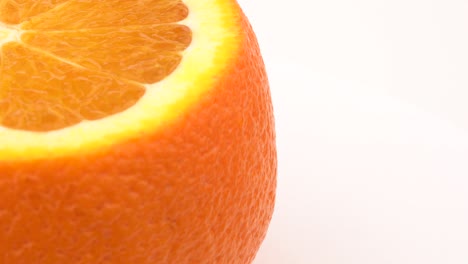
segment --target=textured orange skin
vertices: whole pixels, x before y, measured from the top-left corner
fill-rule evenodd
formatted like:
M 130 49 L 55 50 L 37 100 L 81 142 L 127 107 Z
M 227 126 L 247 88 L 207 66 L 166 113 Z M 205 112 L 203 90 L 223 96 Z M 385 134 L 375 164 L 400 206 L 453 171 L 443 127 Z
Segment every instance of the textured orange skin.
M 118 144 L 99 153 L 25 162 L 0 162 L 0 264 L 93 264 L 220 263 L 251 263 L 264 237 L 273 212 L 276 186 L 276 156 L 273 114 L 267 78 L 255 37 L 245 17 L 238 15 L 244 31 L 241 50 L 224 76 L 220 76 L 215 87 L 188 111 L 162 129 L 134 140 Z

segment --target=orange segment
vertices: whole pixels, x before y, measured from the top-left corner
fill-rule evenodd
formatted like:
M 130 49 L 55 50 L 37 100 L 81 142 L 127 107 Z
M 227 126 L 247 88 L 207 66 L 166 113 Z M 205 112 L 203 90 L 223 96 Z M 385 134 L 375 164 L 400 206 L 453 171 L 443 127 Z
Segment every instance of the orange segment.
M 21 40 L 25 43 L 95 71 L 103 71 L 142 83 L 150 84 L 161 80 L 172 72 L 179 64 L 182 58 L 181 52 L 187 48 L 191 42 L 191 31 L 187 26 L 174 24 L 124 28 L 112 30 L 108 29 L 99 29 L 80 31 L 58 31 L 48 32 L 36 31 L 23 33 Z
M 85 120 L 96 120 L 123 111 L 136 103 L 143 95 L 145 91 L 143 86 L 124 81 L 107 74 L 87 70 L 70 64 L 27 48 L 18 43 L 10 42 L 2 47 L 0 78 L 0 124 L 9 128 L 37 131 L 45 131 L 58 129 L 73 125 Z
M 41 0 L 37 1 L 25 0 L 4 0 L 0 2 L 0 21 L 5 23 L 12 24 L 17 24 L 22 22 L 34 16 L 39 14 L 50 10 L 62 3 L 69 1 L 70 0 Z
M 188 10 L 181 0 L 143 0 L 133 1 L 111 0 L 72 0 L 49 11 L 40 15 L 34 17 L 24 23 L 22 29 L 35 29 L 50 30 L 59 29 L 63 30 L 68 29 L 82 29 L 106 27 L 118 28 L 124 26 L 147 25 L 178 22 L 186 18 L 188 14 Z
M 34 131 L 46 131 L 62 129 L 79 123 L 83 121 L 98 120 L 123 111 L 135 104 L 146 93 L 143 84 L 152 84 L 162 80 L 173 72 L 182 61 L 182 52 L 191 44 L 192 36 L 190 28 L 184 25 L 169 23 L 180 21 L 188 15 L 188 8 L 179 0 L 152 0 L 130 1 L 105 0 L 82 1 L 5 1 L 0 3 L 0 20 L 9 23 L 17 23 L 24 21 L 19 28 L 12 25 L 1 29 L 8 37 L 1 49 L 0 55 L 2 62 L 0 85 L 0 124 L 9 128 Z

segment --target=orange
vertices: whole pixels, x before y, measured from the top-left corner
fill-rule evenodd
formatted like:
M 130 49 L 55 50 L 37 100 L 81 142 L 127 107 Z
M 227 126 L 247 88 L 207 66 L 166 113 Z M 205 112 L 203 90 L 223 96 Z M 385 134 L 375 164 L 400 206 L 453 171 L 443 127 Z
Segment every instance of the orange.
M 274 209 L 276 181 L 276 156 L 273 114 L 267 77 L 255 36 L 246 18 L 234 0 L 2 0 L 0 7 L 0 264 L 135 264 L 176 263 L 251 263 L 265 235 Z

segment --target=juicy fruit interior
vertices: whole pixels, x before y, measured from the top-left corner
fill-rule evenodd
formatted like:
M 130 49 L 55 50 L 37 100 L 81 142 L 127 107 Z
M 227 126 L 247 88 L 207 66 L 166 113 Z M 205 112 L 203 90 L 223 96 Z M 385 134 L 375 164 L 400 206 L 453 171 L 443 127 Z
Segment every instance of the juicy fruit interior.
M 132 1 L 110 0 L 7 0 L 0 2 L 0 125 L 8 128 L 31 131 L 49 131 L 65 128 L 86 120 L 98 120 L 123 111 L 135 104 L 144 95 L 148 85 L 162 80 L 176 69 L 182 59 L 182 53 L 190 45 L 192 38 L 191 30 L 187 26 L 177 23 L 188 17 L 188 8 L 179 0 L 146 0 Z

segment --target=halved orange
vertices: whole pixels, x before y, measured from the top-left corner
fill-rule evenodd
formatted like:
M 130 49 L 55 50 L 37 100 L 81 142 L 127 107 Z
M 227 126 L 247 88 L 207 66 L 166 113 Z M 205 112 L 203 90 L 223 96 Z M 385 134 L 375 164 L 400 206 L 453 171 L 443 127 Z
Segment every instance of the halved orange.
M 276 180 L 276 157 L 273 115 L 267 77 L 254 33 L 235 0 L 2 0 L 0 7 L 0 264 L 105 264 L 206 263 L 248 263 L 252 261 L 265 235 L 274 207 Z

